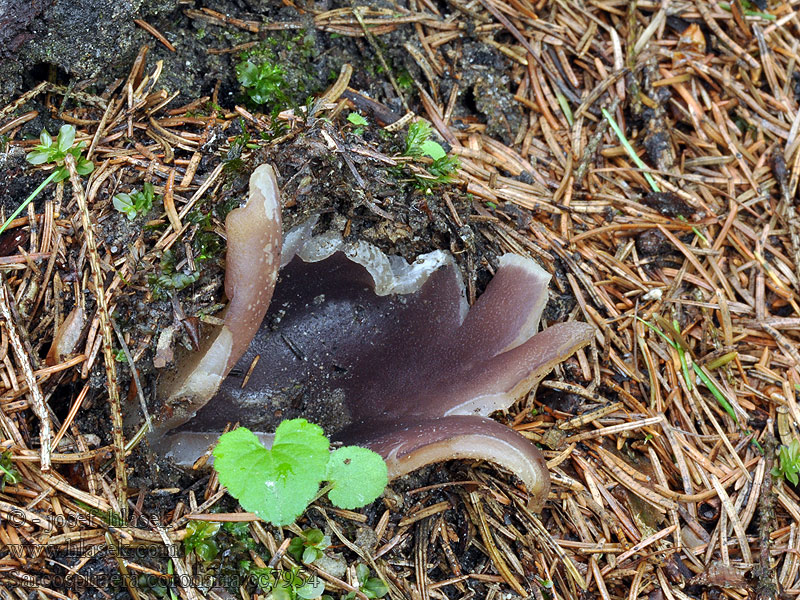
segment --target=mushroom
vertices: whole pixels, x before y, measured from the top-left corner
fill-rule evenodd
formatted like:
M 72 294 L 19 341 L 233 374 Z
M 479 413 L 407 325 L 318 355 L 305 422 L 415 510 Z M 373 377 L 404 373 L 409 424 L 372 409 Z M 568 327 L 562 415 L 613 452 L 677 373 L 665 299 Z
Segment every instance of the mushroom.
M 277 181 L 272 167 L 265 164 L 255 169 L 250 178 L 249 196 L 245 205 L 230 212 L 226 219 L 226 232 L 228 243 L 226 261 L 225 292 L 230 301 L 226 309 L 223 325 L 201 339 L 199 350 L 182 356 L 178 369 L 165 375 L 159 385 L 159 393 L 167 399 L 156 425 L 156 436 L 187 421 L 214 396 L 222 381 L 246 350 L 267 312 L 276 282 L 280 263 L 282 233 Z
M 169 394 L 157 426 L 157 436 L 182 423 L 177 432 L 164 436 L 159 445 L 179 463 L 191 464 L 228 422 L 237 422 L 255 431 L 272 432 L 282 419 L 303 416 L 322 425 L 333 439 L 374 449 L 386 459 L 391 479 L 428 464 L 456 458 L 486 459 L 508 468 L 526 484 L 536 506 L 542 505 L 550 487 L 547 469 L 538 449 L 526 438 L 489 416 L 492 412 L 505 409 L 528 392 L 558 363 L 589 342 L 595 332 L 591 325 L 575 322 L 556 324 L 537 334 L 550 276 L 531 259 L 509 254 L 500 257 L 498 271 L 476 303 L 468 308 L 459 269 L 449 253 L 438 251 L 423 255 L 410 265 L 398 257 L 389 257 L 366 242 L 347 243 L 335 232 L 311 238 L 308 224 L 288 234 L 282 262 L 275 232 L 278 210 L 254 211 L 265 223 L 248 222 L 248 230 L 231 228 L 231 214 L 227 222 L 228 248 L 226 290 L 231 300 L 219 337 L 226 334 L 225 353 L 213 349 L 195 360 L 186 381 L 201 381 L 201 385 L 180 385 L 178 395 Z M 253 175 L 247 211 L 254 199 L 277 198 L 277 186 L 270 170 L 270 177 Z M 272 291 L 281 263 L 286 263 L 273 296 Z M 271 251 L 271 257 L 253 256 L 253 249 Z M 259 299 L 252 286 L 267 286 Z M 246 326 L 231 322 L 233 318 L 247 320 Z M 241 235 L 258 237 L 255 245 Z M 250 253 L 245 261 L 238 252 Z M 225 377 L 235 362 L 236 369 Z

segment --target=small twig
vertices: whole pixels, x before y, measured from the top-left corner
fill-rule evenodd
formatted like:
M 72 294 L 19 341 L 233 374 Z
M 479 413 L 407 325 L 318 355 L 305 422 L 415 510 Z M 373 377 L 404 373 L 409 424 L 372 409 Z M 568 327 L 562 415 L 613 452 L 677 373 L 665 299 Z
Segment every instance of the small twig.
M 5 321 L 5 329 L 16 357 L 23 371 L 26 383 L 29 389 L 32 408 L 41 421 L 40 441 L 41 447 L 41 470 L 45 472 L 50 471 L 51 461 L 51 425 L 48 413 L 41 390 L 38 384 L 30 362 L 30 358 L 24 348 L 23 343 L 16 329 L 4 279 L 0 273 L 0 311 Z
M 758 532 L 759 540 L 759 553 L 758 564 L 753 568 L 752 575 L 755 580 L 755 600 L 776 600 L 779 596 L 779 590 L 775 570 L 771 565 L 770 552 L 772 541 L 771 535 L 775 528 L 775 495 L 773 489 L 773 476 L 771 472 L 774 464 L 776 441 L 772 433 L 773 421 L 769 418 L 766 428 L 767 433 L 764 440 L 765 457 L 764 455 L 765 467 L 764 477 L 759 492 L 758 506 L 759 514 Z
M 144 396 L 142 386 L 135 363 L 127 344 L 115 320 L 111 317 L 111 323 L 123 352 L 130 367 L 132 376 L 137 392 L 145 420 L 145 425 L 148 432 L 152 430 L 152 426 L 151 419 Z
M 152 35 L 168 49 L 173 52 L 176 52 L 176 49 L 173 44 L 169 42 L 165 36 L 159 32 L 156 28 L 145 21 L 141 19 L 134 19 L 135 23 Z
M 185 594 L 188 599 L 195 600 L 199 598 L 196 585 L 192 585 L 192 578 L 184 563 L 180 553 L 162 525 L 154 522 L 154 526 L 162 541 L 169 551 L 178 576 L 178 586 Z
M 68 153 L 65 159 L 65 165 L 69 172 L 74 198 L 78 204 L 88 251 L 102 333 L 104 360 L 107 379 L 112 425 L 116 484 L 118 502 L 124 518 L 127 511 L 126 493 L 127 481 L 125 466 L 125 450 L 121 406 L 117 382 L 116 365 L 113 352 L 113 340 L 108 307 L 103 280 L 103 273 L 100 262 L 86 198 L 81 180 L 76 168 L 74 157 Z
M 405 97 L 393 74 L 392 70 L 386 61 L 381 50 L 374 37 L 367 26 L 360 12 L 358 7 L 353 7 L 352 11 L 359 23 L 366 37 L 376 54 L 395 91 L 400 99 L 406 111 L 410 110 Z

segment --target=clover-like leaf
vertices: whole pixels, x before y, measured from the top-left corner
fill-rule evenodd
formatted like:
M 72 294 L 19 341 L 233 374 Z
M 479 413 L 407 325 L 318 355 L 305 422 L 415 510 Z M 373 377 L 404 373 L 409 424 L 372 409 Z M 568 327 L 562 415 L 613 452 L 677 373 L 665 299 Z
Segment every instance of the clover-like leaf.
M 251 87 L 255 85 L 258 79 L 258 71 L 256 66 L 251 61 L 244 61 L 236 67 L 238 78 L 241 84 L 246 87 Z
M 371 577 L 371 573 L 368 567 L 364 563 L 359 563 L 356 568 L 356 573 L 359 583 L 360 591 L 369 598 L 380 598 L 388 593 L 388 587 L 385 582 L 378 578 Z
M 326 478 L 334 487 L 327 494 L 332 503 L 341 508 L 350 509 L 359 508 L 374 501 L 382 493 L 388 482 L 387 466 L 382 457 L 375 452 L 366 448 L 354 446 L 346 446 L 332 452 L 329 460 Z
M 324 554 L 324 550 L 330 546 L 330 537 L 325 535 L 321 530 L 314 528 L 302 532 L 299 536 L 292 539 L 288 548 L 288 552 L 296 559 L 306 564 L 310 564 L 321 558 Z
M 254 513 L 264 520 L 277 525 L 285 525 L 294 522 L 318 492 L 329 457 L 329 441 L 319 426 L 309 423 L 304 419 L 285 420 L 278 426 L 271 449 L 266 449 L 252 432 L 245 428 L 238 428 L 221 436 L 213 453 L 215 458 L 214 467 L 218 472 L 220 481 L 245 509 Z

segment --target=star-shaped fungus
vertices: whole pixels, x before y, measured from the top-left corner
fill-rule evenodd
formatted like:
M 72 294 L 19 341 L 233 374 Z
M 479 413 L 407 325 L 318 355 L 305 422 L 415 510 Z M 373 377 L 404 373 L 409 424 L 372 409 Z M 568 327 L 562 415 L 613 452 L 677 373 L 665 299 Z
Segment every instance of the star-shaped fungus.
M 334 232 L 311 238 L 309 225 L 290 232 L 281 246 L 278 189 L 272 168 L 263 164 L 252 174 L 248 204 L 231 212 L 226 222 L 228 242 L 225 288 L 230 301 L 222 327 L 206 339 L 204 348 L 182 363 L 163 391 L 164 406 L 156 421 L 155 439 L 179 463 L 192 463 L 230 421 L 260 432 L 272 432 L 282 419 L 302 416 L 322 425 L 334 440 L 369 447 L 385 457 L 391 479 L 432 463 L 458 458 L 485 459 L 509 469 L 525 483 L 535 505 L 542 505 L 550 486 L 546 464 L 534 444 L 510 428 L 488 417 L 528 393 L 555 365 L 589 342 L 595 329 L 589 324 L 576 322 L 557 324 L 537 333 L 550 276 L 531 259 L 509 254 L 502 256 L 495 276 L 472 307 L 467 307 L 461 275 L 451 255 L 441 250 L 423 255 L 410 265 L 398 257 L 389 257 L 366 242 L 346 243 Z

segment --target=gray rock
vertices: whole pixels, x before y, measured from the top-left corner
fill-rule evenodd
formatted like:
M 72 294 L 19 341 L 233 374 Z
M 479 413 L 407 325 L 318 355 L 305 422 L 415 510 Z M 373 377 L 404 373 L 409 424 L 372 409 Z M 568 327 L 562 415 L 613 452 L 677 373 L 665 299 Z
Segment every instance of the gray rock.
M 178 0 L 57 0 L 49 6 L 48 0 L 0 0 L 0 104 L 4 104 L 22 91 L 25 73 L 38 65 L 55 66 L 77 79 L 94 78 L 111 70 L 125 71 L 141 45 L 146 42 L 152 44 L 153 38 L 134 23 L 134 18 L 142 18 L 175 10 Z

